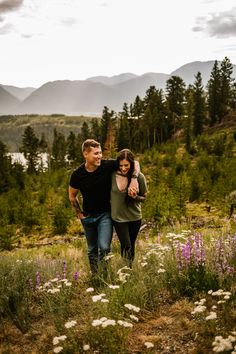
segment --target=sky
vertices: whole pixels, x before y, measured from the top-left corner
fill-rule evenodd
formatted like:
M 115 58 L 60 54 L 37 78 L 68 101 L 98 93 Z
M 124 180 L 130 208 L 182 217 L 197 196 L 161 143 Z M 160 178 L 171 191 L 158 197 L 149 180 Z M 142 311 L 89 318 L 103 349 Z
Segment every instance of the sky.
M 127 72 L 140 75 L 150 72 L 169 74 L 183 65 L 195 61 L 223 60 L 227 56 L 232 64 L 236 64 L 236 0 L 0 0 L 0 84 L 21 87 L 39 87 L 48 81 L 63 80 L 83 80 L 95 76 L 112 76 Z

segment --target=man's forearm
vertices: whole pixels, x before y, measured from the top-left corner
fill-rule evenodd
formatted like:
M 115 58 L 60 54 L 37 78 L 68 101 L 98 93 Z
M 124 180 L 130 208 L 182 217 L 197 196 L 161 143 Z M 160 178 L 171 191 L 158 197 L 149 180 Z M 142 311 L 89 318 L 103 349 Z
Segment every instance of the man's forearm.
M 132 178 L 137 178 L 139 176 L 140 170 L 140 165 L 138 161 L 136 159 L 134 162 L 134 170 L 132 176 Z
M 82 210 L 78 201 L 77 198 L 73 198 L 69 201 L 71 201 L 71 204 L 74 209 L 76 212 L 76 214 L 82 213 Z

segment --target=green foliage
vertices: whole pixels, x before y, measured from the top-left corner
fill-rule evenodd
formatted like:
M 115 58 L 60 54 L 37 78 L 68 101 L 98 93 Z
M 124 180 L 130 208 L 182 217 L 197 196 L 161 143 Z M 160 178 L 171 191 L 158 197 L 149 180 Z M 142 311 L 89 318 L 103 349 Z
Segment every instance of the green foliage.
M 66 233 L 71 217 L 72 217 L 71 208 L 69 208 L 69 209 L 65 207 L 65 204 L 59 204 L 55 206 L 53 210 L 53 230 L 55 234 L 62 234 Z

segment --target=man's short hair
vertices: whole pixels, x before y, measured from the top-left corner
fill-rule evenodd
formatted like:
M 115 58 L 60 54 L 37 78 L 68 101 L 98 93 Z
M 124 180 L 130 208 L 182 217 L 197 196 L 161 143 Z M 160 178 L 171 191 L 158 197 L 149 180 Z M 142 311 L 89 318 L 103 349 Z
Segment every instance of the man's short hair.
M 93 148 L 100 147 L 100 143 L 93 139 L 88 139 L 84 141 L 82 145 L 82 152 L 87 151 L 88 153 L 91 149 L 93 146 Z

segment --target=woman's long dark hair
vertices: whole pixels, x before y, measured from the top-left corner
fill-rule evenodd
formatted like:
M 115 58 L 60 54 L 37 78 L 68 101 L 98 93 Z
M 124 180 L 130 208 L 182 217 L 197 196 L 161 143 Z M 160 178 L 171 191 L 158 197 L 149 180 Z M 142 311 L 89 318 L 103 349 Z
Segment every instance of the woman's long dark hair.
M 119 150 L 117 157 L 117 168 L 119 171 L 119 167 L 120 161 L 125 160 L 129 161 L 130 165 L 130 168 L 127 175 L 128 181 L 128 185 L 130 184 L 131 180 L 134 170 L 134 154 L 128 149 L 124 149 L 120 151 Z M 128 193 L 127 192 L 126 200 L 127 204 L 134 200 L 133 199 L 133 198 L 128 195 Z

